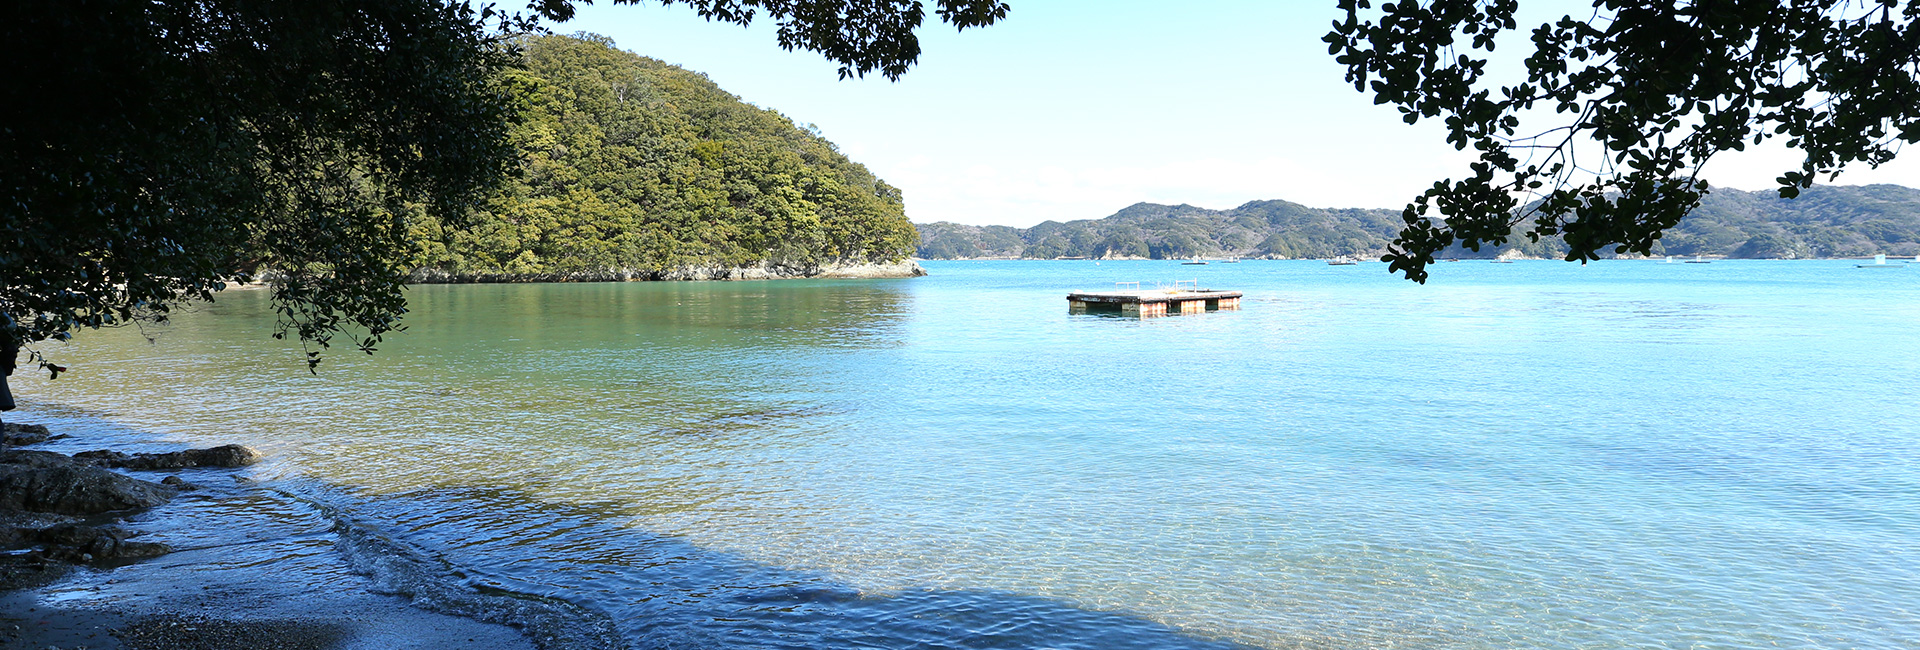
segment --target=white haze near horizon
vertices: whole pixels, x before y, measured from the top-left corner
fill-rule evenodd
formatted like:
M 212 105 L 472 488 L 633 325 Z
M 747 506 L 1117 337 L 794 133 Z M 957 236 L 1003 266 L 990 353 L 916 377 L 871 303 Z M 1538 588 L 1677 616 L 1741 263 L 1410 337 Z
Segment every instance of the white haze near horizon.
M 912 221 L 1027 227 L 1041 222 L 1102 218 L 1138 201 L 1226 209 L 1254 200 L 1281 199 L 1314 207 L 1399 208 L 1437 179 L 1464 176 L 1472 156 L 1447 146 L 1437 120 L 1406 126 L 1392 107 L 1372 105 L 1370 96 L 1354 91 L 1320 39 L 1340 14 L 1332 0 L 1298 2 L 1013 0 L 1009 18 L 999 25 L 958 33 L 929 13 L 920 62 L 897 83 L 878 77 L 839 81 L 834 66 L 815 53 L 781 51 L 770 23 L 741 26 L 707 23 L 685 7 L 591 5 L 555 31 L 587 31 L 612 37 L 619 47 L 706 74 L 731 93 L 815 126 L 846 153 L 904 191 Z M 1702 176 L 1717 186 L 1764 191 L 1781 172 L 1798 168 L 1799 154 L 1773 143 L 1717 156 Z M 1835 183 L 1920 185 L 1920 154 L 1875 169 L 1849 169 Z M 1557 1 L 1531 4 L 1534 23 L 1591 5 Z M 1525 41 L 1499 51 L 1517 60 Z

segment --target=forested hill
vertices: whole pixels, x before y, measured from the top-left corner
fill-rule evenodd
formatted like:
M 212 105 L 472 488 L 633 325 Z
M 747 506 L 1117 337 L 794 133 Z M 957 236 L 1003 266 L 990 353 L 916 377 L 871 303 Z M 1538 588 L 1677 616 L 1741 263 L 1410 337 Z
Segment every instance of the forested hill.
M 824 265 L 898 261 L 912 254 L 918 236 L 904 214 L 901 193 L 837 151 L 833 144 L 776 112 L 746 104 L 702 75 L 618 49 L 604 36 L 543 36 L 525 41 L 525 67 L 510 72 L 505 83 L 524 103 L 526 120 L 512 134 L 527 164 L 524 172 L 471 228 L 447 228 L 427 220 L 413 229 L 422 250 L 416 264 L 429 272 L 459 275 L 588 273 L 634 271 L 643 274 L 691 268 L 721 269 L 763 266 L 800 270 Z
M 945 222 L 917 225 L 921 238 L 917 255 L 927 259 L 1004 258 L 1145 258 L 1232 257 L 1289 259 L 1381 254 L 1402 224 L 1397 210 L 1317 209 L 1282 201 L 1257 201 L 1227 210 L 1139 203 L 1103 219 L 1043 223 L 1027 229 L 969 226 Z M 1775 193 L 1716 189 L 1679 226 L 1667 232 L 1655 254 L 1771 258 L 1858 257 L 1882 253 L 1904 256 L 1920 254 L 1920 190 L 1894 185 L 1813 187 L 1792 200 L 1779 199 Z M 1509 249 L 1526 256 L 1559 257 L 1566 251 L 1556 238 L 1532 244 L 1523 238 Z M 1504 250 L 1464 251 L 1455 246 L 1444 257 L 1492 257 Z

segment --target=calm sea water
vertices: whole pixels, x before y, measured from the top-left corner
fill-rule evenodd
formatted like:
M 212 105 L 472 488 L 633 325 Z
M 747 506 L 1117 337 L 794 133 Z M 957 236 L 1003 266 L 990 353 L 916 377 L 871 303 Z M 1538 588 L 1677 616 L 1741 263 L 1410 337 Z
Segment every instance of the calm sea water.
M 1920 268 L 1860 269 L 1841 261 L 1446 263 L 1425 287 L 1389 277 L 1381 266 L 1253 261 L 1200 267 L 1164 262 L 927 262 L 931 276 L 912 280 L 436 286 L 413 289 L 411 327 L 371 357 L 338 350 L 310 377 L 294 348 L 267 339 L 273 319 L 260 292 L 233 292 L 166 327 L 89 333 L 49 352 L 74 370 L 57 381 L 16 379 L 28 415 L 98 442 L 251 443 L 272 453 L 245 507 L 349 523 L 299 543 L 311 553 L 417 553 L 423 575 L 442 594 L 479 593 L 578 608 L 617 630 L 631 647 L 832 648 L 1309 648 L 1920 647 Z M 1178 280 L 1247 292 L 1243 310 L 1146 320 L 1067 314 L 1065 291 Z M 271 565 L 287 551 L 237 547 L 235 563 Z

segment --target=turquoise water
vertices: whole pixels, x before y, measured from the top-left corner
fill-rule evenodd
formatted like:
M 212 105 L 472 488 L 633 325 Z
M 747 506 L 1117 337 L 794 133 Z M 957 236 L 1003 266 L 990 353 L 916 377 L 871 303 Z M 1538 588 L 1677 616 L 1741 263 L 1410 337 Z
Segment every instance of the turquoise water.
M 414 289 L 411 328 L 370 357 L 338 350 L 310 377 L 293 349 L 266 339 L 272 320 L 260 292 L 234 292 L 165 328 L 95 332 L 51 353 L 74 369 L 58 381 L 18 380 L 27 415 L 97 439 L 256 444 L 275 458 L 254 471 L 264 500 L 290 512 L 337 512 L 448 567 L 438 579 L 456 588 L 560 599 L 606 618 L 631 647 L 1129 648 L 1307 648 L 1920 647 L 1920 268 L 1860 269 L 1841 261 L 1445 263 L 1426 287 L 1391 278 L 1380 265 L 1253 261 L 1200 267 L 1156 262 L 926 262 L 932 276 L 910 280 L 435 286 Z M 1243 310 L 1145 320 L 1067 314 L 1065 291 L 1178 280 L 1247 292 Z M 317 544 L 352 552 L 350 536 Z

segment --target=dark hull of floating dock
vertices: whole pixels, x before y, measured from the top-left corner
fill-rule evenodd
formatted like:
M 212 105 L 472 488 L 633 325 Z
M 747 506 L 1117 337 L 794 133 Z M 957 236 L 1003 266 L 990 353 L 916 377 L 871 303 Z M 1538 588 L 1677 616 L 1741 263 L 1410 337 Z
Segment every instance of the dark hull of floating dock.
M 1115 313 L 1128 316 L 1149 317 L 1173 314 L 1192 314 L 1223 310 L 1237 310 L 1243 294 L 1239 292 L 1207 290 L 1154 290 L 1150 291 L 1079 292 L 1068 294 L 1070 313 Z

